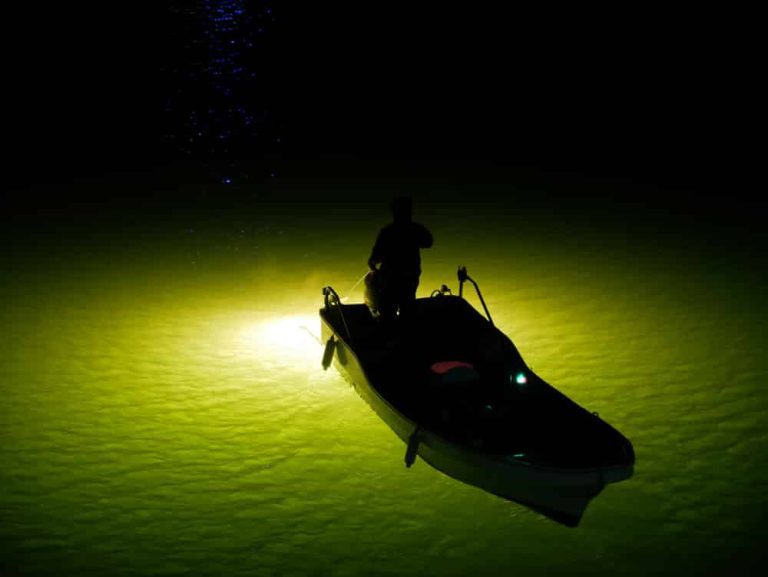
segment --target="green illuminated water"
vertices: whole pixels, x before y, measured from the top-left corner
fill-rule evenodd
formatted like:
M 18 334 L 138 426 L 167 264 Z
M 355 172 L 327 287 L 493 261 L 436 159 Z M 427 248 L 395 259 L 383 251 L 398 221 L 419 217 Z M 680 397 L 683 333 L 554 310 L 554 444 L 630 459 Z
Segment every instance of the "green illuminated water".
M 663 202 L 647 208 L 603 200 L 585 203 L 533 193 L 445 189 L 432 183 L 417 183 L 417 217 L 435 233 L 435 248 L 424 253 L 421 295 L 447 283 L 456 289 L 455 266 L 465 264 L 479 283 L 495 320 L 543 378 L 626 434 L 638 453 L 635 478 L 609 487 L 590 506 L 579 528 L 565 528 L 520 507 L 446 477 L 419 461 L 408 471 L 403 465 L 404 446 L 335 371 L 322 372 L 317 334 L 321 286 L 331 283 L 343 296 L 361 275 L 377 229 L 386 221 L 385 202 L 398 187 L 382 185 L 370 192 L 346 185 L 344 202 L 329 202 L 332 186 L 292 196 L 291 187 L 312 187 L 306 183 L 238 200 L 197 200 L 182 211 L 159 206 L 111 208 L 94 221 L 56 214 L 25 216 L 7 236 L 0 293 L 0 575 L 552 575 L 747 574 L 761 557 L 766 538 L 768 377 L 764 237 L 729 220 L 664 209 Z

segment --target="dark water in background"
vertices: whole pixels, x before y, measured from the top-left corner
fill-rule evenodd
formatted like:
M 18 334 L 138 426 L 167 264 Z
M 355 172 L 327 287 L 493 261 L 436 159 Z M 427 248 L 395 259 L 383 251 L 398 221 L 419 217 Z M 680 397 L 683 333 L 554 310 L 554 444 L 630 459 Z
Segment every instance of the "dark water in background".
M 515 184 L 489 179 L 288 179 L 234 189 L 169 180 L 133 182 L 98 182 L 27 200 L 5 211 L 0 296 L 0 463 L 0 573 L 15 575 L 223 575 L 354 575 L 749 574 L 764 559 L 767 470 L 766 256 L 761 204 L 735 206 L 720 198 L 683 198 L 604 183 L 571 188 L 529 181 Z M 417 217 L 431 228 L 437 243 L 423 255 L 422 296 L 445 282 L 455 287 L 455 266 L 463 263 L 480 284 L 495 320 L 539 374 L 586 408 L 596 411 L 633 441 L 638 456 L 635 478 L 606 489 L 590 506 L 579 529 L 566 529 L 523 508 L 447 478 L 420 461 L 409 471 L 402 466 L 404 446 L 335 372 L 320 370 L 317 309 L 326 283 L 345 295 L 361 275 L 377 229 L 386 221 L 386 203 L 395 192 L 415 193 Z

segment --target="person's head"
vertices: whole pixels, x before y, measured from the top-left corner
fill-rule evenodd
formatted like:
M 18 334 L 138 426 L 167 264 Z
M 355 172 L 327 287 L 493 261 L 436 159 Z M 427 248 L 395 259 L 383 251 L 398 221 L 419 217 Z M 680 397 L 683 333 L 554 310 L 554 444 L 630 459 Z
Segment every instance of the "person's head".
M 412 198 L 405 196 L 394 198 L 390 206 L 394 222 L 410 222 L 412 217 Z

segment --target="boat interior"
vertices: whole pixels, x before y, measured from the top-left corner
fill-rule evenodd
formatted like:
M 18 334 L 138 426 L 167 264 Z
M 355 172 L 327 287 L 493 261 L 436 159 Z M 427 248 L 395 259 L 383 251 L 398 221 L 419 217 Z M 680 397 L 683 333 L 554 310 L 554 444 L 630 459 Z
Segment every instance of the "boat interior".
M 321 316 L 339 339 L 343 340 L 355 354 L 371 386 L 401 414 L 449 441 L 489 454 L 508 456 L 545 466 L 577 468 L 626 464 L 634 459 L 630 445 L 618 431 L 553 388 L 530 370 L 510 339 L 460 296 L 438 294 L 428 298 L 420 298 L 409 316 L 385 322 L 375 318 L 365 304 L 334 304 L 321 310 Z

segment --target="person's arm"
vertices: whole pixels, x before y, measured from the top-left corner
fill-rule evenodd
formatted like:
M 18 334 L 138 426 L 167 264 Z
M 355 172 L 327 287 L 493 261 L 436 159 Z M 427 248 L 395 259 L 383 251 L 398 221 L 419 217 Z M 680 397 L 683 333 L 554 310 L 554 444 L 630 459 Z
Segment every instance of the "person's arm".
M 382 232 L 379 232 L 375 243 L 370 256 L 368 260 L 368 265 L 371 270 L 376 270 L 376 266 L 382 262 L 381 251 L 382 253 Z
M 431 248 L 433 244 L 433 237 L 431 233 L 427 228 L 420 224 L 417 224 L 417 238 L 420 248 Z

